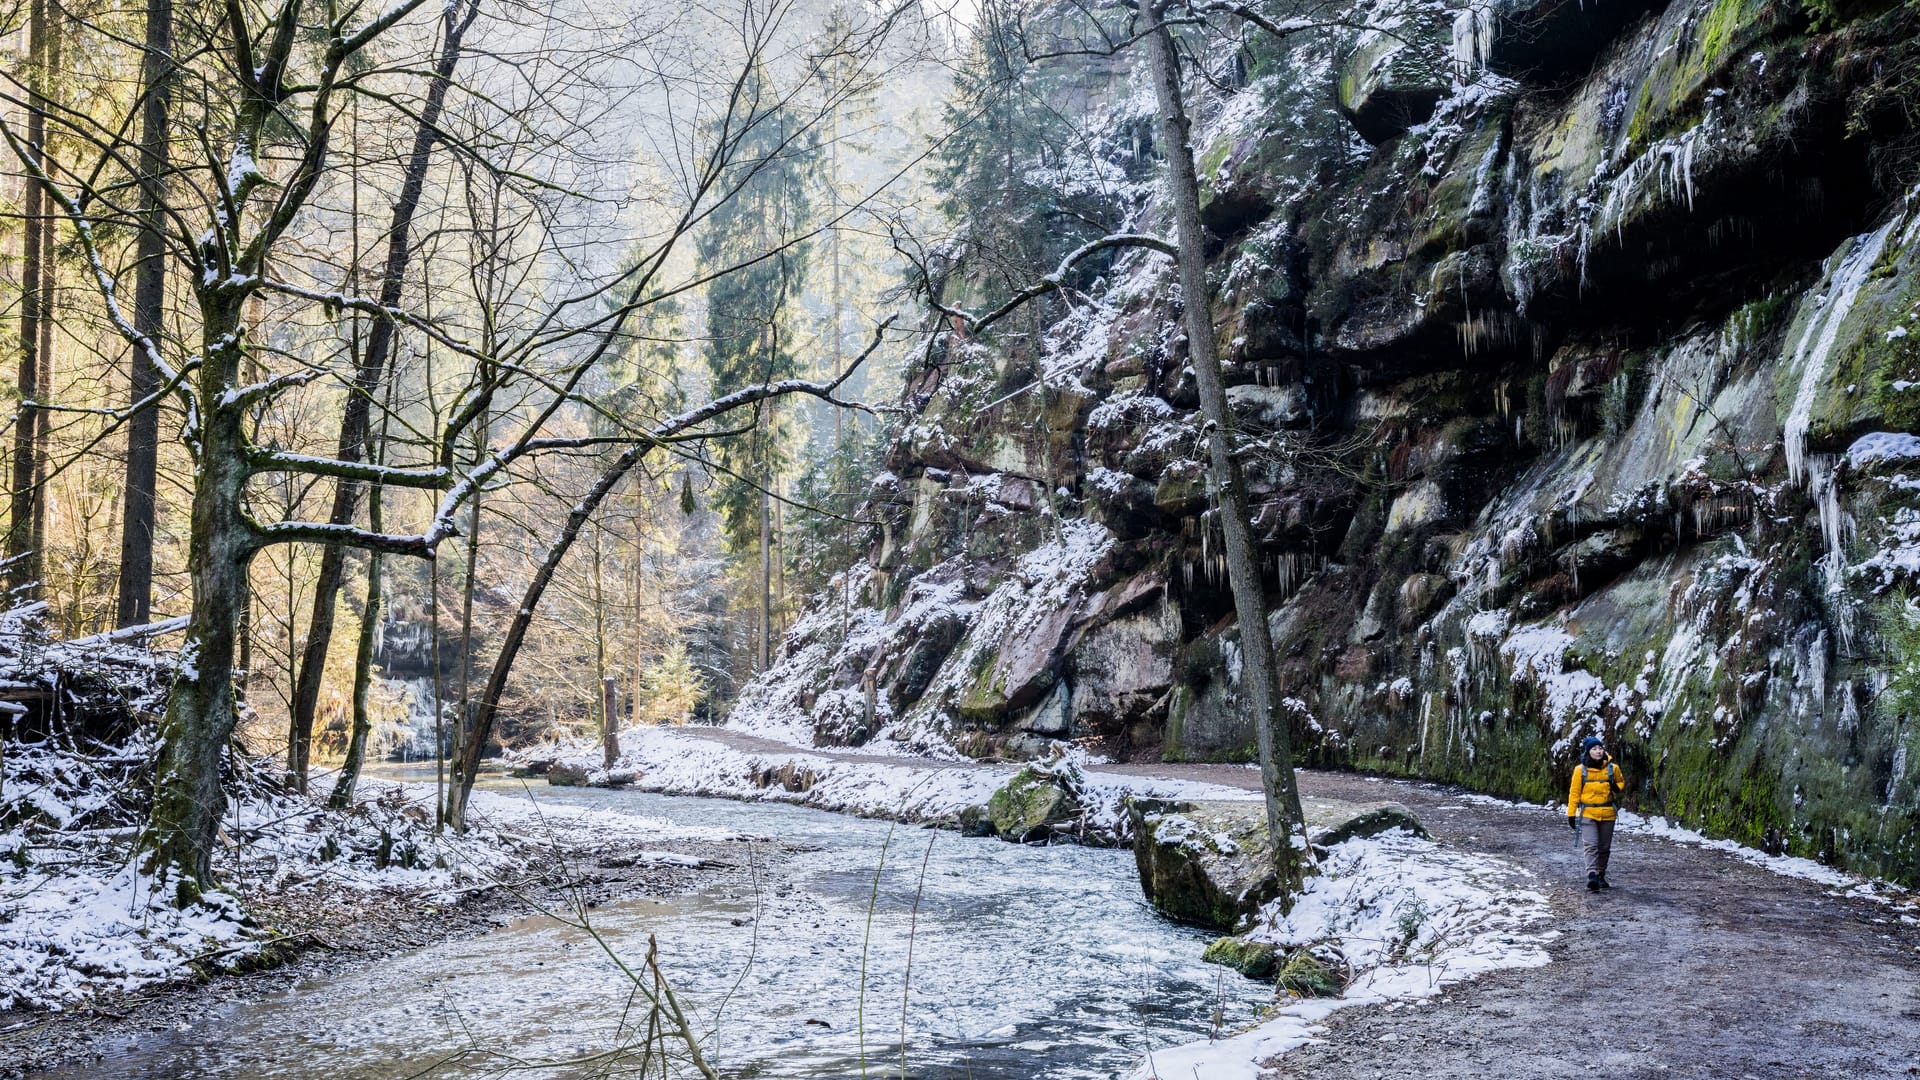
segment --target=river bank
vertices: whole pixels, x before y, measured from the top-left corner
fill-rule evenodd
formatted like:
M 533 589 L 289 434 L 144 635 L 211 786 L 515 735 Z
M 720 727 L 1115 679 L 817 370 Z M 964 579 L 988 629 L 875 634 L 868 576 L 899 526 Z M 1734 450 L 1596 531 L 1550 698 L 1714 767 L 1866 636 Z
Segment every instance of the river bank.
M 234 917 L 169 918 L 162 905 L 136 891 L 118 848 L 103 842 L 56 863 L 45 857 L 9 868 L 0 983 L 16 1005 L 0 1012 L 0 1077 L 13 1078 L 96 1059 L 104 1046 L 126 1045 L 154 1032 L 184 1033 L 233 1007 L 425 947 L 473 938 L 540 912 L 575 913 L 637 895 L 670 896 L 723 884 L 745 873 L 750 837 L 581 808 L 541 807 L 503 783 L 475 794 L 473 827 L 465 837 L 432 834 L 432 787 L 394 766 L 391 778 L 364 781 L 361 802 L 345 813 L 323 811 L 295 796 L 236 801 L 217 864 Z M 70 902 L 90 888 L 103 895 Z
M 617 762 L 607 769 L 599 745 L 583 740 L 540 744 L 508 755 L 505 765 L 533 781 L 626 788 L 662 794 L 782 802 L 861 817 L 980 831 L 992 822 L 992 798 L 1024 775 L 1054 781 L 1070 797 L 1043 831 L 1052 839 L 1123 847 L 1131 840 L 1126 804 L 1129 799 L 1254 801 L 1259 798 L 1255 771 L 1217 765 L 1209 778 L 1177 777 L 1158 772 L 1113 769 L 1084 754 L 1071 752 L 1045 762 L 1015 763 L 799 747 L 728 727 L 638 728 L 622 734 Z M 1252 789 L 1235 782 L 1242 771 L 1254 780 Z
M 593 906 L 590 919 L 606 950 L 575 927 L 537 917 L 517 919 L 486 934 L 428 945 L 219 1007 L 186 1032 L 152 1031 L 95 1045 L 99 1060 L 33 1075 L 53 1080 L 83 1077 L 382 1078 L 422 1075 L 454 1058 L 484 1074 L 510 1052 L 520 1065 L 619 1051 L 627 985 L 611 958 L 632 962 L 653 948 L 722 1075 L 840 1078 L 859 1073 L 861 1060 L 893 1074 L 904 1054 L 913 1077 L 1031 1077 L 1100 1080 L 1123 1075 L 1150 1050 L 1247 1025 L 1271 997 L 1272 989 L 1200 961 L 1208 933 L 1164 922 L 1141 899 L 1128 852 L 1072 845 L 1025 846 L 766 802 L 750 803 L 589 789 L 535 789 L 545 813 L 581 806 L 775 841 L 752 841 L 748 872 L 669 896 L 634 894 Z

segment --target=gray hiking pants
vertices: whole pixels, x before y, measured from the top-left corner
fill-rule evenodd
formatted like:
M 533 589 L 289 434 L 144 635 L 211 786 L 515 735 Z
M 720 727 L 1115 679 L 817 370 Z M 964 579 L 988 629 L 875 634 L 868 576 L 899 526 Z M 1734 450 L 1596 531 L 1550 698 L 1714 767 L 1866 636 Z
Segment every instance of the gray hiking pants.
M 1580 838 L 1585 854 L 1587 872 L 1605 877 L 1607 871 L 1615 825 L 1615 821 L 1597 821 L 1583 817 L 1580 823 Z

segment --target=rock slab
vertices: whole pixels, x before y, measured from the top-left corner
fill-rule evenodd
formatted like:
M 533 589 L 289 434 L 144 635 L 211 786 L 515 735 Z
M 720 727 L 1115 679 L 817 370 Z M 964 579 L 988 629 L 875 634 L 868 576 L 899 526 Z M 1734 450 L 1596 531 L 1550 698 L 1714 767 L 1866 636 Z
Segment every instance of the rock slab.
M 1278 879 L 1270 867 L 1272 850 L 1267 840 L 1263 804 L 1256 800 L 1206 801 L 1176 803 L 1141 800 L 1130 804 L 1136 861 L 1143 890 L 1159 912 L 1176 921 L 1227 931 L 1235 930 L 1260 907 L 1278 895 Z M 1310 841 L 1320 847 L 1401 828 L 1423 837 L 1428 834 L 1412 812 L 1396 802 L 1356 803 L 1303 798 Z

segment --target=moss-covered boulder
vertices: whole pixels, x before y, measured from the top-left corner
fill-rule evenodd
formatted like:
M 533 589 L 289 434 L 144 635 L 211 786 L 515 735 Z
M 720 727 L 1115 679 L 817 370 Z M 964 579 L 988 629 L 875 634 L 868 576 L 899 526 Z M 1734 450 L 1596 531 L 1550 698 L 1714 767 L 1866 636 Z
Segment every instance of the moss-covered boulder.
M 983 815 L 975 814 L 971 821 L 971 832 L 992 834 L 1014 842 L 1026 843 L 1044 840 L 1064 832 L 1070 832 L 1082 821 L 1085 808 L 1081 798 L 1077 771 L 1057 764 L 1036 763 L 1024 767 L 990 797 Z
M 1271 868 L 1271 848 L 1267 841 L 1262 805 L 1256 801 L 1171 804 L 1137 803 L 1130 805 L 1136 861 L 1143 890 L 1157 911 L 1173 920 L 1229 932 L 1278 892 L 1278 880 Z
M 1278 969 L 1280 956 L 1278 947 L 1269 942 L 1250 940 L 1246 936 L 1221 936 L 1211 943 L 1201 955 L 1204 962 L 1219 964 L 1233 969 L 1250 978 L 1262 980 L 1272 979 Z
M 1129 805 L 1137 867 L 1144 892 L 1159 912 L 1177 921 L 1231 932 L 1279 893 L 1261 801 L 1251 800 L 1186 802 L 1137 801 Z M 1321 847 L 1397 829 L 1428 835 L 1416 817 L 1406 807 L 1391 803 L 1355 803 L 1309 798 L 1303 800 L 1310 841 Z

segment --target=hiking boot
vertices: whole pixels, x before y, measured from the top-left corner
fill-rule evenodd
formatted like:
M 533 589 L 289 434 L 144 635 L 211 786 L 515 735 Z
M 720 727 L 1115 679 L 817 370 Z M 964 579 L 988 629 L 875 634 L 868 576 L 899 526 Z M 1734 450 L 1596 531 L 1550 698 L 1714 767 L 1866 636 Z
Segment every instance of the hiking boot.
M 1610 890 L 1611 886 L 1605 876 L 1601 875 L 1598 880 L 1598 888 L 1602 890 Z
M 1601 877 L 1596 873 L 1589 873 L 1587 881 L 1587 888 L 1591 891 L 1597 892 L 1604 886 Z

